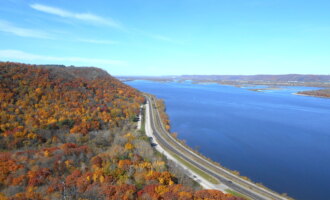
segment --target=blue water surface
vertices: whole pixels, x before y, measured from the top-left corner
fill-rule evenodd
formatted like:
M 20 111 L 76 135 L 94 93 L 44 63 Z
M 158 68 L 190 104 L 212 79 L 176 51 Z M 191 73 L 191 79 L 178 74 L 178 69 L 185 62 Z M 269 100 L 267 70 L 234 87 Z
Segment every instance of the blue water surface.
M 286 193 L 290 196 L 297 199 L 323 200 L 330 199 L 330 99 L 293 95 L 297 91 L 314 89 L 305 87 L 286 87 L 281 90 L 273 90 L 262 92 L 249 91 L 245 88 L 240 88 L 215 84 L 193 84 L 189 82 L 180 83 L 174 82 L 163 83 L 147 81 L 133 81 L 125 83 L 141 91 L 150 93 L 165 100 L 168 114 L 170 118 L 172 132 L 177 132 L 179 138 L 185 140 L 187 144 L 226 167 L 238 171 L 243 175 L 248 177 L 255 182 L 260 182 L 266 186 L 280 193 Z

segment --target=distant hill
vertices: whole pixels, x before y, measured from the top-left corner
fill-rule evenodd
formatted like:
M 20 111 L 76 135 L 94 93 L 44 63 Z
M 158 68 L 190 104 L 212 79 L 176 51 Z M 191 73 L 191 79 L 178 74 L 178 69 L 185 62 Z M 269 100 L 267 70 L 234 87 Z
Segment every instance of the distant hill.
M 288 74 L 286 75 L 186 75 L 180 76 L 178 77 L 182 79 L 193 80 L 202 80 L 223 81 L 261 81 L 280 82 L 288 82 L 292 81 L 303 82 L 330 82 L 330 75 L 308 75 L 292 74 Z
M 161 82 L 176 81 L 180 82 L 185 81 L 191 81 L 194 83 L 205 83 L 209 82 L 227 85 L 241 86 L 242 85 L 258 85 L 281 86 L 296 86 L 319 87 L 323 87 L 330 88 L 330 75 L 312 75 L 290 74 L 286 75 L 192 75 L 170 76 L 122 76 L 118 77 L 121 81 L 143 80 L 147 80 Z

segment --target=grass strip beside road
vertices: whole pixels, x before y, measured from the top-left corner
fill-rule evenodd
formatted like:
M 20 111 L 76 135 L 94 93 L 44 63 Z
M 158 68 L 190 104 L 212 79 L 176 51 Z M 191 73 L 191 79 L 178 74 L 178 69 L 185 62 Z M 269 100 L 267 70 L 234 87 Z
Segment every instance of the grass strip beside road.
M 188 168 L 205 179 L 214 184 L 219 184 L 220 182 L 215 178 L 211 176 L 199 169 L 194 166 L 185 160 L 183 159 L 179 156 L 171 152 L 169 152 L 173 157 L 183 164 Z
M 142 113 L 141 114 L 142 119 L 140 119 L 141 121 L 141 129 L 140 129 L 145 136 L 145 126 L 146 120 L 145 122 L 146 118 L 146 115 L 145 117 L 146 111 L 146 104 L 144 104 L 141 110 Z
M 251 199 L 244 195 L 235 191 L 228 189 L 225 190 L 225 191 L 230 194 L 234 196 L 243 198 L 247 200 L 251 200 Z

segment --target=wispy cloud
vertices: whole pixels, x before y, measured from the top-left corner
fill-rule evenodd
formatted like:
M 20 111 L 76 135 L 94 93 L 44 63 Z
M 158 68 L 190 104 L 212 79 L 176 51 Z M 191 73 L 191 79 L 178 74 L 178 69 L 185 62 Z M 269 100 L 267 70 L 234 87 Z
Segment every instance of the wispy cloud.
M 180 44 L 180 45 L 184 44 L 184 42 L 179 40 L 174 39 L 166 36 L 155 34 L 146 34 L 144 35 L 148 36 L 153 39 L 158 40 L 165 42 L 176 44 Z
M 120 42 L 109 40 L 103 40 L 87 39 L 79 39 L 76 41 L 81 42 L 90 43 L 97 44 L 101 44 L 110 45 L 117 44 Z
M 150 34 L 149 36 L 155 39 L 169 42 L 175 42 L 172 38 L 160 35 L 156 35 Z
M 106 18 L 89 13 L 77 13 L 65 10 L 60 8 L 39 4 L 31 4 L 30 7 L 36 10 L 50 14 L 56 15 L 65 18 L 69 18 L 79 20 L 90 23 L 94 24 L 105 25 L 110 26 L 116 28 L 122 28 L 120 24 L 114 20 L 110 18 Z
M 61 57 L 47 56 L 29 53 L 17 50 L 0 50 L 0 60 L 10 59 L 11 60 L 21 60 L 25 61 L 44 62 L 52 62 L 60 64 L 77 64 L 77 63 L 85 65 L 94 65 L 92 66 L 99 65 L 123 65 L 127 62 L 119 60 L 101 59 L 90 58 L 74 57 Z
M 50 39 L 51 37 L 48 33 L 38 30 L 30 29 L 26 28 L 18 27 L 6 21 L 2 20 L 0 20 L 0 31 L 5 32 L 19 36 L 24 37 L 40 38 L 45 39 Z

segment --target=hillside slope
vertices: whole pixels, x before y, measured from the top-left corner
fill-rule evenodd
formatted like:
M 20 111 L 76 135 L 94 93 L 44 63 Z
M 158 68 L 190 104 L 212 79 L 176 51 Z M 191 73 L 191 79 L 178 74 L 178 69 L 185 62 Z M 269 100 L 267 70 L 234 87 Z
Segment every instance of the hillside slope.
M 19 200 L 32 199 L 240 199 L 214 190 L 195 190 L 199 187 L 194 185 L 193 181 L 184 176 L 174 164 L 166 161 L 163 156 L 156 153 L 151 146 L 149 140 L 142 131 L 137 131 L 135 119 L 140 110 L 140 105 L 145 101 L 140 92 L 122 83 L 102 70 L 95 68 L 82 68 L 58 66 L 40 66 L 6 62 L 0 64 L 0 190 L 0 199 L 15 199 Z

